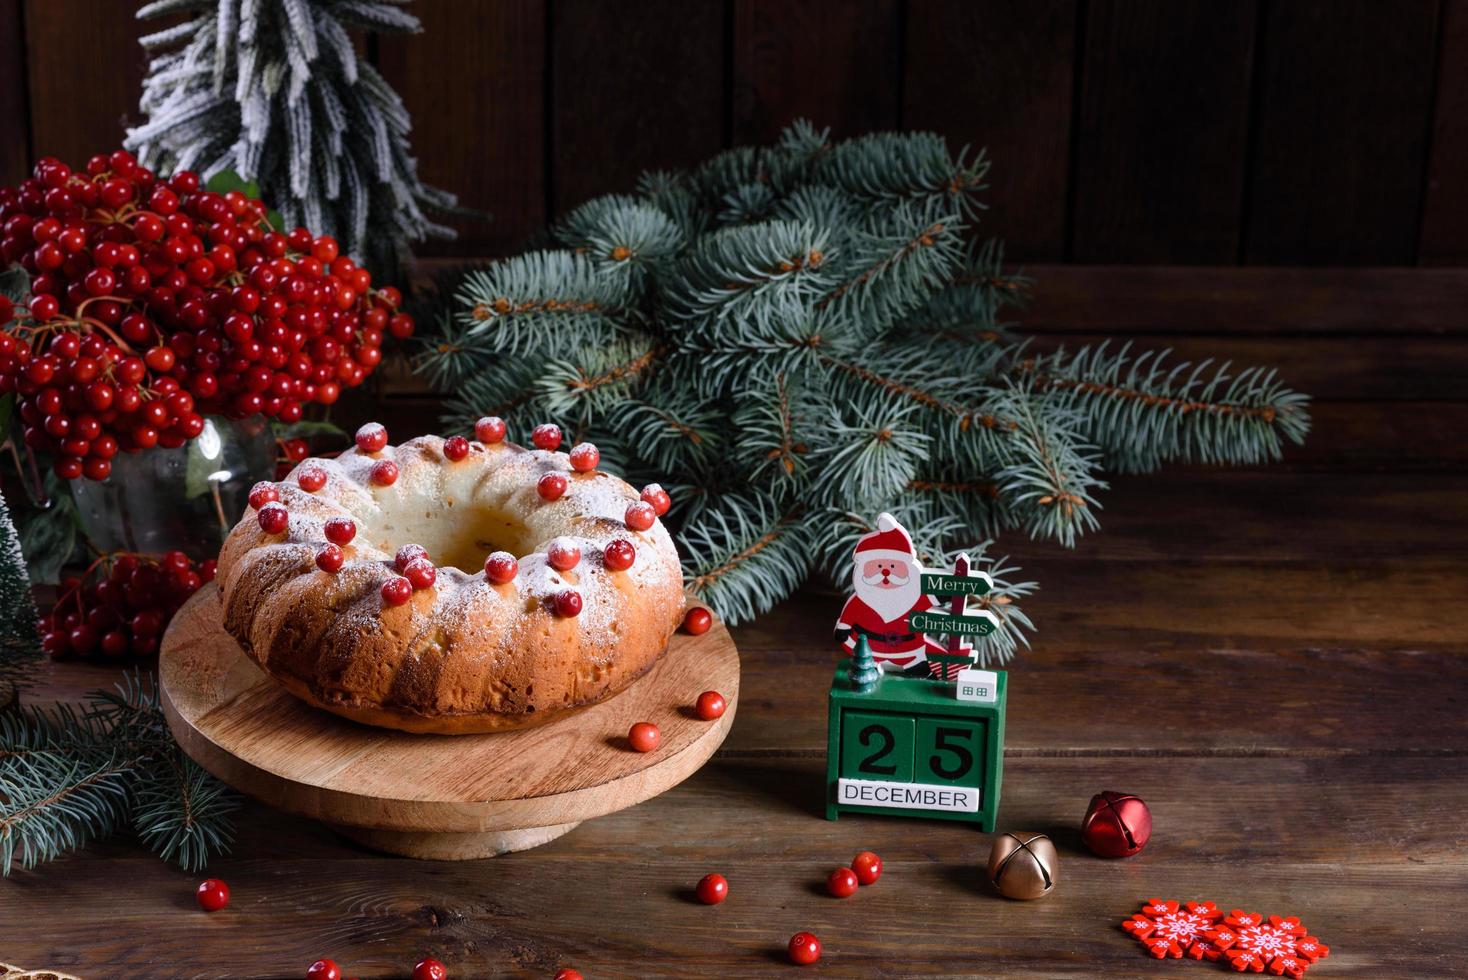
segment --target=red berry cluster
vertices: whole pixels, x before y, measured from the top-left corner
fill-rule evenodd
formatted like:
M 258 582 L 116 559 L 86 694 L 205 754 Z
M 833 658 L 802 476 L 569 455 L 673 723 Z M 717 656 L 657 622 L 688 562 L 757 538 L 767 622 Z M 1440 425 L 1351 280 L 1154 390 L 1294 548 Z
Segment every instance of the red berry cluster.
M 99 560 L 81 577 L 63 581 L 59 601 L 42 620 L 42 646 L 53 657 L 146 657 L 157 652 L 163 630 L 185 600 L 215 575 L 216 563 L 213 559 L 194 564 L 183 552 L 174 551 L 157 558 L 133 554 L 110 555 Z
M 307 402 L 333 404 L 343 388 L 358 385 L 379 364 L 384 335 L 407 338 L 415 328 L 394 288 L 373 289 L 369 272 L 339 252 L 335 240 L 298 228 L 288 234 L 271 229 L 264 204 L 235 189 L 222 195 L 202 188 L 198 174 L 183 170 L 163 180 L 121 150 L 92 158 L 81 172 L 46 157 L 20 186 L 0 188 L 0 264 L 20 263 L 32 277 L 28 314 L 11 324 L 16 312 L 8 302 L 0 307 L 0 393 L 16 392 L 27 445 L 55 456 L 55 471 L 64 478 L 106 479 L 115 453 L 182 445 L 202 431 L 205 412 L 243 417 L 259 413 L 293 423 Z

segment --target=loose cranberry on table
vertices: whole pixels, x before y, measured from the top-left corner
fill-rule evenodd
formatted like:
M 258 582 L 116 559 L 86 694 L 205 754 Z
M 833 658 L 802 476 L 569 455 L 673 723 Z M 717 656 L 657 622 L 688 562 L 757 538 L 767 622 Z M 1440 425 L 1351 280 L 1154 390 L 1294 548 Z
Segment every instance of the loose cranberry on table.
M 655 750 L 660 743 L 661 735 L 657 726 L 647 722 L 639 722 L 631 726 L 628 735 L 628 740 L 632 748 L 639 752 L 646 753 Z
M 341 980 L 341 972 L 339 966 L 331 959 L 322 959 L 313 962 L 306 972 L 306 980 Z
M 854 857 L 851 866 L 861 885 L 871 885 L 879 879 L 883 870 L 883 863 L 880 857 L 871 851 L 861 851 Z
M 196 890 L 196 898 L 201 908 L 206 911 L 211 912 L 220 910 L 228 904 L 230 897 L 230 891 L 228 886 L 223 880 L 210 878 L 200 883 Z
M 718 719 L 725 713 L 727 705 L 725 698 L 717 691 L 705 691 L 700 694 L 696 702 L 695 710 L 701 720 L 710 721 Z
M 441 962 L 431 958 L 426 958 L 415 965 L 412 974 L 412 980 L 447 980 L 448 974 L 446 966 Z
M 702 635 L 710 629 L 712 624 L 712 615 L 705 607 L 694 607 L 686 612 L 683 623 L 683 628 L 689 635 Z
M 555 974 L 554 980 L 584 980 L 583 976 L 579 971 L 569 968 L 563 968 Z
M 727 879 L 720 874 L 712 873 L 701 878 L 696 887 L 696 894 L 699 901 L 708 905 L 720 904 L 727 898 L 729 890 Z
M 849 897 L 858 890 L 859 882 L 856 874 L 851 868 L 843 867 L 834 870 L 827 876 L 827 892 L 835 897 L 842 898 Z
M 808 965 L 814 963 L 820 959 L 822 951 L 821 941 L 814 934 L 807 932 L 800 932 L 792 936 L 788 944 L 788 955 L 792 962 L 801 965 Z

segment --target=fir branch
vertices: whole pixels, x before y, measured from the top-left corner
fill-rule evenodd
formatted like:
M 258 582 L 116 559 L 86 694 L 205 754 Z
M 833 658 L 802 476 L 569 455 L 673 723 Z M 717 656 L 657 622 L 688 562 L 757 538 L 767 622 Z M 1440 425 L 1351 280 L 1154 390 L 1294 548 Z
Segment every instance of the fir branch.
M 787 595 L 804 579 L 809 569 L 810 553 L 808 535 L 796 511 L 780 513 L 761 500 L 746 499 L 736 494 L 726 494 L 715 507 L 708 508 L 678 538 L 689 592 L 718 609 L 731 626 L 759 614 Z
M 1166 364 L 1167 351 L 1149 351 L 1132 358 L 1129 344 L 1112 356 L 1103 344 L 1067 355 L 1064 351 L 1018 365 L 1021 371 L 1032 375 L 1038 389 L 1056 393 L 1060 402 L 1083 415 L 1091 437 L 1104 449 L 1108 465 L 1125 472 L 1149 471 L 1168 461 L 1247 465 L 1280 458 L 1283 439 L 1300 444 L 1309 430 L 1308 397 L 1285 387 L 1274 372 L 1252 367 L 1232 376 L 1227 363 L 1211 369 L 1211 362 Z

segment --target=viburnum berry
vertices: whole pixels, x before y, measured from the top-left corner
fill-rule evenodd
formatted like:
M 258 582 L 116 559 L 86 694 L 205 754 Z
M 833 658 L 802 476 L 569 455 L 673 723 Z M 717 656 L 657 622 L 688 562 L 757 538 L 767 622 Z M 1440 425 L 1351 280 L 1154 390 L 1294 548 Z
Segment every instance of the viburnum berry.
M 631 530 L 642 532 L 650 529 L 656 521 L 656 514 L 654 508 L 648 503 L 640 501 L 628 506 L 624 516 L 624 520 L 627 527 Z
M 479 419 L 475 425 L 475 438 L 482 443 L 487 445 L 500 443 L 505 439 L 507 427 L 503 419 L 496 416 L 487 416 Z
M 455 435 L 445 439 L 443 446 L 443 452 L 446 458 L 451 461 L 460 461 L 467 457 L 470 451 L 470 443 L 465 437 Z
M 727 706 L 725 698 L 718 692 L 710 690 L 702 692 L 696 701 L 695 710 L 700 719 L 710 721 L 718 719 L 725 713 Z
M 412 597 L 413 587 L 407 578 L 400 576 L 394 576 L 383 583 L 380 592 L 383 603 L 388 606 L 399 606 L 409 601 Z
M 357 448 L 364 453 L 377 453 L 387 446 L 388 434 L 386 428 L 379 423 L 369 422 L 359 428 L 354 437 Z
M 279 534 L 284 532 L 288 526 L 289 516 L 287 508 L 279 502 L 271 502 L 266 504 L 257 512 L 257 518 L 260 528 L 268 534 Z
M 653 507 L 656 515 L 660 517 L 666 514 L 671 506 L 671 499 L 669 495 L 659 484 L 653 483 L 643 488 L 639 498 Z
M 553 980 L 584 980 L 583 975 L 577 970 L 570 968 L 561 968 L 554 976 Z
M 661 735 L 657 726 L 648 722 L 638 722 L 631 726 L 628 735 L 628 742 L 634 750 L 644 753 L 650 752 L 656 749 L 660 743 Z
M 340 546 L 332 543 L 326 543 L 318 550 L 315 561 L 318 568 L 329 573 L 337 573 L 342 567 L 345 560 L 345 554 Z
M 438 960 L 427 958 L 416 964 L 411 975 L 411 980 L 447 980 L 448 974 L 446 966 Z
M 158 558 L 127 554 L 105 557 L 92 565 L 81 577 L 63 580 L 55 606 L 40 619 L 41 645 L 53 658 L 98 656 L 115 659 L 131 655 L 141 657 L 156 653 L 161 633 L 179 607 L 213 574 L 212 562 L 195 565 L 181 552 L 171 552 Z
M 547 472 L 538 479 L 536 486 L 537 493 L 543 500 L 552 501 L 559 499 L 567 491 L 568 483 L 566 475 L 559 472 Z
M 694 607 L 686 611 L 682 626 L 685 632 L 691 635 L 702 635 L 710 629 L 712 624 L 712 614 L 704 607 Z
M 398 480 L 399 472 L 397 465 L 392 460 L 378 460 L 371 468 L 369 472 L 369 479 L 372 484 L 379 486 L 390 486 Z
M 211 878 L 203 881 L 196 887 L 196 898 L 199 905 L 204 911 L 213 912 L 222 909 L 228 904 L 230 897 L 230 891 L 228 886 L 223 880 Z
M 534 446 L 539 449 L 547 451 L 553 451 L 558 448 L 562 440 L 562 433 L 559 427 L 552 423 L 545 423 L 535 427 L 532 433 L 531 439 Z
M 787 949 L 790 960 L 797 965 L 807 965 L 815 963 L 820 959 L 822 952 L 822 945 L 819 939 L 813 934 L 809 932 L 799 932 L 790 938 Z
M 486 579 L 491 583 L 497 585 L 502 585 L 514 580 L 518 573 L 518 563 L 515 557 L 507 551 L 497 551 L 486 557 L 485 568 Z
M 711 873 L 700 879 L 696 887 L 696 893 L 698 900 L 704 904 L 713 905 L 722 903 L 728 896 L 729 888 L 727 880 L 724 876 L 716 873 Z
M 847 867 L 840 867 L 835 869 L 828 875 L 826 885 L 828 893 L 834 897 L 844 898 L 855 894 L 859 886 L 859 881 L 854 871 Z
M 337 517 L 326 520 L 324 527 L 324 534 L 328 541 L 337 545 L 346 545 L 352 541 L 356 533 L 356 527 L 354 521 L 349 518 Z
M 341 980 L 342 976 L 339 966 L 331 959 L 321 959 L 311 963 L 306 972 L 306 980 Z
M 436 580 L 436 568 L 428 558 L 415 558 L 406 565 L 402 571 L 404 576 L 410 583 L 415 590 L 427 589 L 433 586 Z
M 429 558 L 429 552 L 424 546 L 411 542 L 400 547 L 394 557 L 394 569 L 399 572 L 404 572 L 409 564 L 416 560 Z
M 636 555 L 636 550 L 632 543 L 624 539 L 619 538 L 607 543 L 603 551 L 603 562 L 607 568 L 616 571 L 622 571 L 631 567 L 634 563 Z
M 547 560 L 549 565 L 559 571 L 568 571 L 573 568 L 579 563 L 581 555 L 580 549 L 573 541 L 564 537 L 558 537 L 550 542 L 547 549 Z
M 553 608 L 558 616 L 569 618 L 579 615 L 583 606 L 583 601 L 579 592 L 569 589 L 557 591 L 553 598 Z
M 327 472 L 318 466 L 313 467 L 303 468 L 297 475 L 297 481 L 301 489 L 311 492 L 319 491 L 327 482 Z
M 590 443 L 579 443 L 569 453 L 570 464 L 573 470 L 583 473 L 595 470 L 600 460 L 600 453 L 596 446 Z

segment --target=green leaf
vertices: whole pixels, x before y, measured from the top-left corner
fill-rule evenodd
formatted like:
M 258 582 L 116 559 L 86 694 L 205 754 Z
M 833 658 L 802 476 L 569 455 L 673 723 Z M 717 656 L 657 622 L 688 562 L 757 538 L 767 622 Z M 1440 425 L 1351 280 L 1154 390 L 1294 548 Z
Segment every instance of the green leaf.
M 28 297 L 30 292 L 30 279 L 25 269 L 18 264 L 12 266 L 0 273 L 0 293 L 15 303 L 20 303 Z
M 59 581 L 61 570 L 70 559 L 78 543 L 79 520 L 75 503 L 65 482 L 48 472 L 43 483 L 48 497 L 45 505 L 16 506 L 13 515 L 31 581 L 40 584 L 54 584 Z
M 261 200 L 261 193 L 258 185 L 255 181 L 247 180 L 234 171 L 226 169 L 215 174 L 206 181 L 205 188 L 221 195 L 233 190 L 240 191 L 252 199 Z M 267 220 L 273 229 L 279 231 L 283 230 L 283 219 L 279 213 L 273 209 L 267 209 Z

